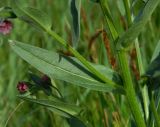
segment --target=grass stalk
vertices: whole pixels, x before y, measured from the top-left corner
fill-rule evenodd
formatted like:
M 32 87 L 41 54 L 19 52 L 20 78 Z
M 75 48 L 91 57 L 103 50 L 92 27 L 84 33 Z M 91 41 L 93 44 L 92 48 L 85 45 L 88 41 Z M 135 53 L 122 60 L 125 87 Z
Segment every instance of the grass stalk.
M 148 103 L 149 105 L 149 99 L 147 86 L 145 85 L 144 87 L 140 86 L 142 97 L 143 101 L 144 113 L 146 121 L 148 120 L 149 114 Z M 142 61 L 142 59 L 140 49 L 138 40 L 136 38 L 135 43 L 136 52 L 137 54 L 138 66 L 140 74 L 141 77 L 144 73 L 145 73 L 144 68 Z
M 112 17 L 111 17 L 109 8 L 106 0 L 100 0 L 100 5 L 102 10 L 105 17 L 106 23 L 107 23 L 112 36 L 113 40 L 116 40 L 118 37 L 119 36 L 114 24 L 113 23 Z
M 137 100 L 135 91 L 134 89 L 132 80 L 130 71 L 128 63 L 127 53 L 125 51 L 121 50 L 122 51 L 118 51 L 119 64 L 120 66 L 123 80 L 125 89 L 126 91 L 126 97 L 128 101 L 131 111 L 134 117 L 135 121 L 137 125 L 137 127 L 146 127 L 143 116 L 142 115 L 139 104 L 138 105 L 138 100 Z
M 127 0 L 123 0 L 124 5 L 126 13 L 126 14 L 128 25 L 129 27 L 132 23 L 132 19 L 131 14 L 129 3 L 129 1 Z
M 143 105 L 145 118 L 147 120 L 149 116 L 148 103 L 148 99 L 149 101 L 148 97 L 148 93 L 147 88 L 145 85 L 143 88 L 140 86 L 140 89 L 142 96 Z M 137 56 L 138 66 L 140 74 L 141 77 L 144 73 L 144 69 L 141 56 L 141 52 L 140 51 L 138 39 L 135 39 L 134 43 L 135 45 Z M 123 0 L 123 1 L 125 8 L 126 14 L 128 25 L 129 26 L 131 26 L 132 22 L 132 17 L 130 9 L 129 1 L 127 0 Z
M 139 104 L 138 105 L 138 100 L 137 100 L 135 91 L 134 89 L 132 80 L 130 71 L 128 61 L 126 60 L 128 60 L 126 52 L 123 50 L 119 50 L 121 51 L 117 51 L 119 62 L 120 67 L 122 72 L 122 78 L 124 82 L 124 86 L 126 91 L 126 97 L 130 106 L 132 114 L 133 114 L 135 120 L 138 127 L 146 127 L 144 120 L 142 116 L 142 115 Z M 110 29 L 114 28 L 112 29 L 114 30 L 110 30 L 111 33 L 114 40 L 115 42 L 118 37 L 118 35 L 116 29 L 113 24 L 111 17 L 109 14 L 109 8 L 107 8 L 107 5 L 105 0 L 100 0 L 101 7 L 106 19 L 108 26 L 110 26 Z M 129 4 L 127 3 L 126 4 L 127 8 L 129 8 Z M 130 13 L 128 13 L 128 18 L 130 17 Z M 129 19 L 129 20 L 131 24 L 131 19 Z M 124 1 L 127 2 L 128 2 L 129 1 Z

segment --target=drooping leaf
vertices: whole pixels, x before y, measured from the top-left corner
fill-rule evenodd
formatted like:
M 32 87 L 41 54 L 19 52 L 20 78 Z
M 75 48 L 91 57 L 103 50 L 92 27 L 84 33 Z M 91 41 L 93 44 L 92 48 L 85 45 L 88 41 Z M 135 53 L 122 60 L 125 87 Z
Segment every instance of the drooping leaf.
M 24 100 L 29 101 L 33 103 L 35 103 L 43 106 L 47 108 L 49 108 L 49 110 L 53 111 L 59 114 L 60 115 L 64 116 L 69 118 L 69 117 L 78 115 L 80 113 L 81 109 L 75 105 L 72 105 L 62 101 L 56 98 L 52 97 L 52 100 L 45 100 L 39 99 L 35 99 L 28 97 L 19 95 L 18 97 Z
M 80 33 L 80 12 L 81 4 L 81 0 L 71 0 L 70 7 L 72 18 L 72 22 L 73 26 L 72 24 L 73 28 L 72 41 L 73 46 L 76 48 L 78 44 Z
M 20 95 L 18 97 L 24 100 L 34 103 L 38 104 L 45 107 L 46 108 L 52 112 L 53 112 L 57 114 L 66 118 L 67 120 L 67 121 L 71 127 L 87 127 L 85 123 L 79 118 L 77 117 L 79 114 L 81 110 L 80 108 L 75 105 L 72 105 L 57 99 L 58 98 L 54 98 L 53 96 L 52 100 L 47 100 L 35 99 Z
M 151 61 L 151 62 L 155 59 L 156 59 L 160 52 L 160 40 L 157 44 L 152 56 Z
M 133 41 L 140 33 L 143 29 L 147 22 L 151 16 L 153 12 L 158 5 L 160 1 L 160 0 L 148 0 L 144 8 L 136 18 L 133 24 L 120 38 L 117 43 L 118 43 L 117 48 L 119 49 L 128 47 L 129 45 L 133 43 Z
M 76 85 L 91 89 L 91 90 L 104 91 L 106 92 L 114 90 L 122 90 L 121 87 L 122 86 L 114 86 L 110 84 L 105 84 L 100 81 L 86 68 L 76 59 L 71 57 L 69 57 L 62 55 L 36 47 L 30 45 L 15 41 L 10 41 L 11 46 L 14 51 L 26 61 L 43 73 L 49 75 L 54 78 L 57 79 L 71 83 L 75 85 Z M 121 80 L 119 76 L 113 71 L 112 70 L 100 65 L 94 65 L 94 67 L 100 71 L 110 79 L 119 84 L 121 84 Z
M 27 0 L 13 0 L 12 5 L 14 13 L 21 19 L 34 26 L 39 29 L 48 30 L 52 29 L 51 28 L 51 24 L 52 26 L 50 18 L 47 14 L 40 10 L 30 7 L 28 7 L 27 2 Z

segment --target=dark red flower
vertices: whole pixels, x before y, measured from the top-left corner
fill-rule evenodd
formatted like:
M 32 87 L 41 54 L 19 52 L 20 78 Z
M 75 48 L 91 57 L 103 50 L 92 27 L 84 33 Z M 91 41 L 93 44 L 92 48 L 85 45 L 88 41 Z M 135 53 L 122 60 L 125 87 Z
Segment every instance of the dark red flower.
M 51 82 L 51 80 L 47 75 L 43 75 L 41 78 L 43 82 L 47 82 L 47 83 Z
M 51 80 L 47 75 L 43 75 L 41 78 L 41 81 L 43 82 L 41 82 L 45 88 L 46 87 L 51 86 Z
M 17 88 L 20 93 L 23 93 L 27 91 L 28 89 L 28 83 L 26 82 L 20 82 L 17 84 Z
M 6 20 L 2 21 L 0 21 L 0 33 L 2 33 L 4 35 L 9 34 L 13 26 L 13 25 L 10 21 Z

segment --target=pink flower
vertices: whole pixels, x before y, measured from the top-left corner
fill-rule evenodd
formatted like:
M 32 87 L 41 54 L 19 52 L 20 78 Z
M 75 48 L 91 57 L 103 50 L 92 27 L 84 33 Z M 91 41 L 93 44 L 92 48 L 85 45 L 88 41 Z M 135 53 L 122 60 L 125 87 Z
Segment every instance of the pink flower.
M 13 25 L 10 21 L 6 20 L 2 21 L 0 21 L 0 33 L 2 33 L 4 35 L 9 34 L 13 26 Z
M 23 93 L 27 91 L 28 89 L 28 84 L 25 82 L 19 82 L 17 86 L 18 91 L 21 93 Z

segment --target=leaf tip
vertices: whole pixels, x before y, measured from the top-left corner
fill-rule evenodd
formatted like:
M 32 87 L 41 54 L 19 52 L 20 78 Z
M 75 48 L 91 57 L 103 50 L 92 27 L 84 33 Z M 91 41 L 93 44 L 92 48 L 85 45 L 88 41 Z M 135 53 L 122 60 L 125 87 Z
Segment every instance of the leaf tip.
M 7 41 L 9 42 L 10 46 L 14 46 L 15 45 L 15 41 L 11 40 Z

